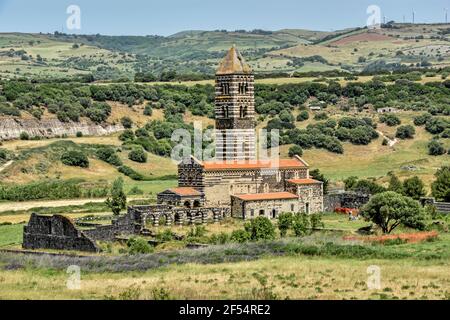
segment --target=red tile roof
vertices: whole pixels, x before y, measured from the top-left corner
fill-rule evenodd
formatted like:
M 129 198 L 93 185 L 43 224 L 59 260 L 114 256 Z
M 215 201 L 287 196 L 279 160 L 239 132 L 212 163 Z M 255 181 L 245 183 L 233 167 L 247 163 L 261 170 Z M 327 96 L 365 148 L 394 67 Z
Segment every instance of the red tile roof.
M 323 182 L 317 180 L 311 179 L 292 179 L 287 181 L 290 183 L 299 185 L 306 184 L 322 184 Z
M 230 162 L 218 162 L 214 161 L 202 163 L 206 171 L 207 170 L 224 170 L 255 169 L 260 169 L 293 168 L 297 168 L 306 167 L 306 164 L 298 159 L 294 158 L 292 159 L 280 159 L 278 162 L 274 161 L 250 161 L 242 162 L 244 161 Z
M 195 189 L 190 187 L 179 187 L 175 188 L 172 188 L 167 190 L 181 196 L 201 196 L 202 194 L 202 193 Z
M 272 193 L 252 194 L 247 194 L 235 195 L 233 196 L 237 198 L 246 201 L 251 201 L 270 200 L 277 200 L 292 199 L 296 199 L 299 197 L 289 192 L 275 192 L 277 193 Z

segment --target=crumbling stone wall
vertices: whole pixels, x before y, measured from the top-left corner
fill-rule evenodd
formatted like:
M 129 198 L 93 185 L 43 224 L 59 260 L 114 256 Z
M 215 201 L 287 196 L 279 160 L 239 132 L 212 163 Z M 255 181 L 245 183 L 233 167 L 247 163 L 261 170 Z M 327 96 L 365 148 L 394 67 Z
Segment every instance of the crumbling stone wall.
M 61 215 L 48 216 L 38 215 L 33 213 L 30 218 L 28 225 L 24 226 L 23 241 L 23 249 L 46 249 L 71 250 L 93 252 L 98 252 L 101 250 L 92 239 L 76 228 L 72 220 Z
M 339 193 L 335 193 L 329 194 L 324 196 L 324 211 L 331 212 L 335 211 L 336 208 L 353 208 L 358 209 L 365 205 L 370 199 L 370 195 L 366 194 L 359 193 L 353 192 L 343 192 Z

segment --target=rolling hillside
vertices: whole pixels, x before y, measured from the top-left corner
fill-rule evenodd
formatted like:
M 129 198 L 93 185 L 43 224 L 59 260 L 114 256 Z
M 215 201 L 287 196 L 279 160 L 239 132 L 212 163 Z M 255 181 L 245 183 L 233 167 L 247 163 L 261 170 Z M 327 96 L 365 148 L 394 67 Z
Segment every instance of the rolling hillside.
M 362 71 L 375 62 L 382 60 L 389 63 L 443 67 L 450 65 L 450 40 L 449 33 L 450 25 L 425 25 L 393 24 L 375 32 L 368 32 L 367 29 L 358 28 L 333 32 L 326 32 L 292 29 L 273 31 L 256 30 L 252 31 L 183 31 L 168 37 L 154 36 L 118 36 L 50 34 L 20 34 L 16 33 L 0 34 L 0 77 L 11 78 L 18 76 L 59 77 L 92 74 L 96 80 L 116 80 L 126 78 L 133 79 L 135 72 L 151 72 L 158 75 L 167 70 L 174 70 L 180 74 L 194 73 L 212 75 L 219 60 L 231 45 L 236 44 L 249 62 L 258 73 L 277 72 L 287 73 L 335 70 Z

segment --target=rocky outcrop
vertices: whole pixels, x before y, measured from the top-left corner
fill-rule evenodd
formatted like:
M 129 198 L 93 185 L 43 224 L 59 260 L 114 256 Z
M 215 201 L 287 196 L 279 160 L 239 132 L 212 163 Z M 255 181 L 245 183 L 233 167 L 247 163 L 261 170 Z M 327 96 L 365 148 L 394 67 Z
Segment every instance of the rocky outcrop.
M 64 123 L 56 119 L 44 119 L 40 120 L 34 119 L 4 118 L 0 118 L 0 140 L 11 140 L 20 138 L 21 132 L 26 132 L 31 137 L 37 137 L 50 138 L 64 135 L 75 136 L 79 131 L 84 135 L 98 136 L 112 134 L 112 133 L 124 130 L 123 126 L 120 124 L 113 125 L 109 124 L 96 124 L 88 120 L 80 120 L 80 122 L 74 122 Z

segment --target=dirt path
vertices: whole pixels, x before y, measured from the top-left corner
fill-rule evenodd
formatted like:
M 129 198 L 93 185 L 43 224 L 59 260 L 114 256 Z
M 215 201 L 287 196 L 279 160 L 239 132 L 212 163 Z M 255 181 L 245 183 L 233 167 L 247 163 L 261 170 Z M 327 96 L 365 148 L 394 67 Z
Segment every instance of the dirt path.
M 86 199 L 64 200 L 38 201 L 18 202 L 14 202 L 0 203 L 0 212 L 9 211 L 15 211 L 28 210 L 33 208 L 46 207 L 60 207 L 74 205 L 83 205 L 89 203 L 99 203 L 104 202 L 107 198 L 100 198 L 96 199 Z
M 388 141 L 388 146 L 391 147 L 392 147 L 400 141 L 396 138 L 393 140 L 392 140 L 383 134 L 383 132 L 379 131 L 377 131 L 380 135 Z
M 0 173 L 10 166 L 10 165 L 14 164 L 13 163 L 12 159 L 11 161 L 9 161 L 3 165 L 1 166 L 0 167 Z

